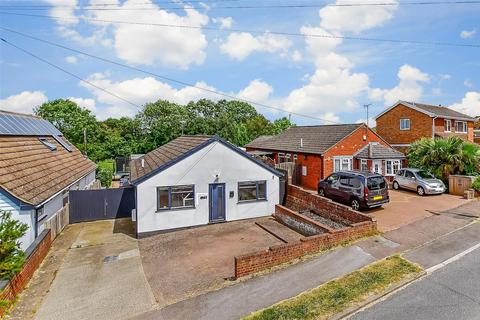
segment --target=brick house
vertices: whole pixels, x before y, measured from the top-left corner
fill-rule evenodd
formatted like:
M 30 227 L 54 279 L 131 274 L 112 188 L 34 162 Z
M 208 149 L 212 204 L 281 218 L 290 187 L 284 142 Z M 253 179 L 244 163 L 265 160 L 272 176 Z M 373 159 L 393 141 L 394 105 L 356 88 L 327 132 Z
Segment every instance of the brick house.
M 394 147 L 401 151 L 405 151 L 413 142 L 424 137 L 446 137 L 454 135 L 471 142 L 474 142 L 474 126 L 475 118 L 469 116 L 446 107 L 429 105 L 403 101 L 400 101 L 385 110 L 375 118 L 377 123 L 376 130 L 384 139 Z
M 261 136 L 245 146 L 247 151 L 251 153 L 268 157 L 277 165 L 288 162 L 293 164 L 299 171 L 297 184 L 309 189 L 316 189 L 319 180 L 323 179 L 335 171 L 357 169 L 367 171 L 375 171 L 386 176 L 392 176 L 403 166 L 405 158 L 404 154 L 395 150 L 380 136 L 364 124 L 343 124 L 339 125 L 299 126 L 292 127 L 275 136 Z
M 474 141 L 475 143 L 480 144 L 480 115 L 477 119 L 476 123 L 474 125 Z

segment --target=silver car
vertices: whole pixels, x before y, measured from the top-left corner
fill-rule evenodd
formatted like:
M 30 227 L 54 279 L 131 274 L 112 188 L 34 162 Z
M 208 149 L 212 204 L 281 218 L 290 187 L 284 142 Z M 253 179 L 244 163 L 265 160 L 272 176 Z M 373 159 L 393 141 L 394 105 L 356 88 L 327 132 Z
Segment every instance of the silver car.
M 393 188 L 396 190 L 401 189 L 407 189 L 415 191 L 421 196 L 428 194 L 441 194 L 445 192 L 446 188 L 443 182 L 435 177 L 430 173 L 422 169 L 408 168 L 400 169 L 395 176 L 393 183 Z

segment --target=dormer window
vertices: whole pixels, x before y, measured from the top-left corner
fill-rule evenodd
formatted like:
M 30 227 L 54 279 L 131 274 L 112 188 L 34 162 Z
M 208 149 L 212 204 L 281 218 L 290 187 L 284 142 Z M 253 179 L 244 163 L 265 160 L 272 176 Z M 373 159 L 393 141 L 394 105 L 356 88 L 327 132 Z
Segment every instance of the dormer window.
M 407 119 L 400 119 L 400 130 L 410 130 L 410 119 L 406 118 Z
M 45 138 L 39 138 L 39 141 L 44 145 L 51 151 L 55 151 L 57 149 L 56 145 L 50 142 Z
M 455 124 L 455 129 L 457 133 L 467 133 L 467 122 L 463 121 L 456 121 Z
M 451 132 L 451 120 L 449 119 L 445 119 L 444 122 L 444 131 L 447 132 Z

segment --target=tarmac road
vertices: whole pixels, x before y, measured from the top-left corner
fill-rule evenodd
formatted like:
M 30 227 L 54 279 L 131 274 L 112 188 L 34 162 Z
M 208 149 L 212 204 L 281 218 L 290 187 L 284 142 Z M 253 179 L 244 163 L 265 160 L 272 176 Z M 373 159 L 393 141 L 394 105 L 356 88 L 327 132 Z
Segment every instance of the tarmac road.
M 378 303 L 367 309 L 352 316 L 349 320 L 373 320 L 377 319 L 388 320 L 421 319 L 450 320 L 467 320 L 480 319 L 480 249 L 476 249 L 458 260 L 451 263 L 388 297 L 387 299 Z

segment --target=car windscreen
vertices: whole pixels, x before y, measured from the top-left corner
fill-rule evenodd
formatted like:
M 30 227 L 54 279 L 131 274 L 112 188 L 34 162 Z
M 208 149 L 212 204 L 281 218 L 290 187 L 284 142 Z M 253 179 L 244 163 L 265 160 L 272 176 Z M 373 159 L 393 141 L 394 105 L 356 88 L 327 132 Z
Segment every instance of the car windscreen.
M 375 176 L 373 177 L 369 177 L 367 180 L 367 186 L 369 190 L 377 190 L 382 189 L 386 187 L 386 183 L 384 178 L 381 176 Z
M 435 177 L 430 173 L 426 171 L 422 170 L 415 173 L 421 178 L 424 179 L 434 179 Z

